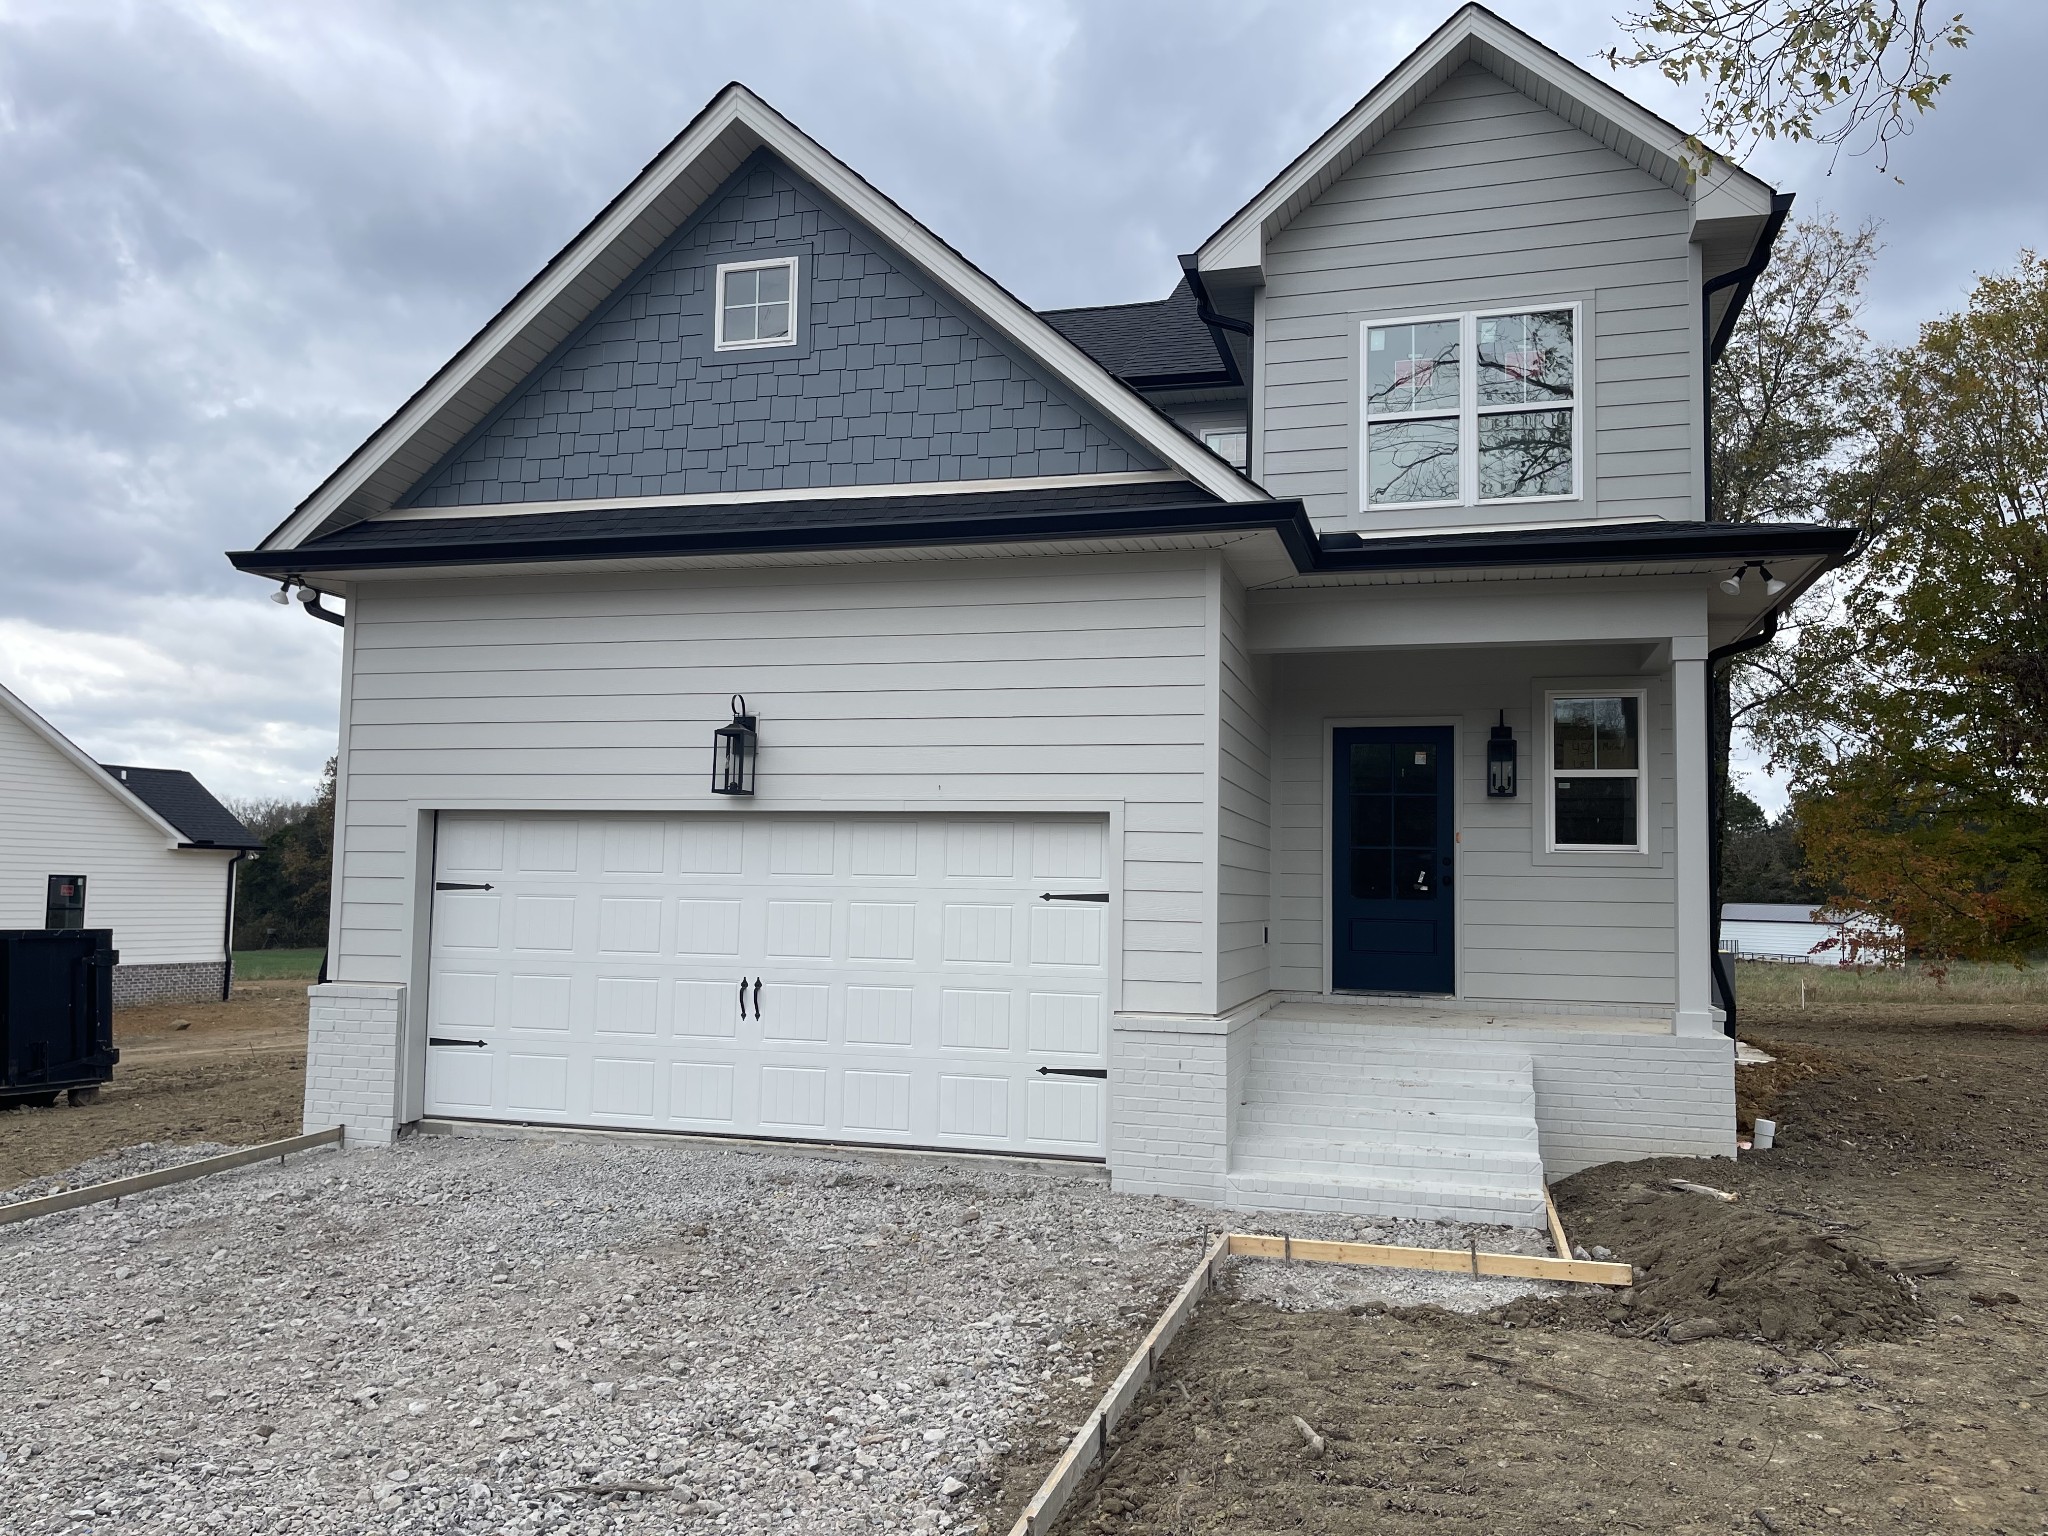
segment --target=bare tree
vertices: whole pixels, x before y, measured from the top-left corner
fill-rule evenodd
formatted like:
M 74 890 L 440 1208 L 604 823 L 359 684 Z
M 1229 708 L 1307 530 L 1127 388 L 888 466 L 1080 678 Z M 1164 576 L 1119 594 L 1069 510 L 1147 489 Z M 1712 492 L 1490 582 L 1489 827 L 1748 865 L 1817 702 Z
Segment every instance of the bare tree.
M 1723 153 L 1741 154 L 1764 140 L 1814 141 L 1853 154 L 1876 153 L 1878 170 L 1889 170 L 1890 147 L 1929 109 L 1952 76 L 1939 68 L 1945 50 L 1963 50 L 1971 34 L 1958 12 L 1941 21 L 1929 16 L 1927 0 L 1651 0 L 1649 7 L 1615 18 L 1634 46 L 1610 48 L 1604 55 L 1612 68 L 1653 66 L 1680 87 L 1697 81 L 1708 93 L 1700 124 L 1688 141 L 1688 158 L 1696 174 Z

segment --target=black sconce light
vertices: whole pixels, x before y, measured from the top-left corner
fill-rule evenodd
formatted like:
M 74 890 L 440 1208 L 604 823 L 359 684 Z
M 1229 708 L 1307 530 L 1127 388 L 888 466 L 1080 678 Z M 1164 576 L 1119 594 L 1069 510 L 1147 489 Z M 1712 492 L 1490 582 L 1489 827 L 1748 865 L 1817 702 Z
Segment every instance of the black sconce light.
M 714 759 L 711 782 L 712 793 L 750 797 L 755 791 L 755 774 L 758 751 L 757 720 L 747 709 L 745 697 L 736 694 L 731 698 L 732 722 L 714 732 Z
M 1505 724 L 1504 709 L 1500 714 L 1500 723 L 1492 728 L 1487 746 L 1487 794 L 1489 798 L 1514 798 L 1517 793 L 1517 745 L 1511 728 Z

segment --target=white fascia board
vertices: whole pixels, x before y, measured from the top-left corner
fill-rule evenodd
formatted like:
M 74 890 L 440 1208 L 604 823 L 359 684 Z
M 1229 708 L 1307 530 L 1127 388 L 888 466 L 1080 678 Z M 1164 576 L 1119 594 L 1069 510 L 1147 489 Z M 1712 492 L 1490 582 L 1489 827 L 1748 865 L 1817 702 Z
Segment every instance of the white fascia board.
M 1200 246 L 1197 259 L 1201 271 L 1234 271 L 1263 264 L 1263 242 L 1287 222 L 1290 204 L 1334 167 L 1348 167 L 1406 116 L 1399 103 L 1432 76 L 1471 59 L 1491 68 L 1489 54 L 1547 84 L 1650 149 L 1659 178 L 1680 191 L 1688 186 L 1682 162 L 1686 133 L 1478 5 L 1466 5 L 1412 53 L 1280 175 Z M 1692 190 L 1693 198 L 1712 197 L 1714 206 L 1701 217 L 1761 216 L 1769 213 L 1773 188 L 1738 167 L 1720 159 Z
M 7 709 L 91 780 L 164 836 L 168 847 L 175 850 L 186 842 L 183 832 L 167 821 L 5 686 L 0 684 L 0 706 Z
M 744 86 L 730 85 L 621 197 L 422 390 L 259 547 L 267 549 L 294 549 L 339 508 L 390 455 L 441 410 L 645 213 L 649 205 L 719 141 L 734 132 L 773 152 L 887 240 L 983 321 L 1040 363 L 1058 381 L 1182 475 L 1228 503 L 1270 500 L 1266 493 L 1178 430 L 1171 420 Z

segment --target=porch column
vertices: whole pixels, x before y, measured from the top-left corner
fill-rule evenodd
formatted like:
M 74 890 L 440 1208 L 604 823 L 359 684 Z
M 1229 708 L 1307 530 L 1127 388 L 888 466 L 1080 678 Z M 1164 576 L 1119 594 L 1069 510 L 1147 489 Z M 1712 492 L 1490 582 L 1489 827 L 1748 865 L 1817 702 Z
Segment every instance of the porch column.
M 1674 718 L 1675 800 L 1675 924 L 1676 1034 L 1709 1036 L 1717 1031 L 1712 1009 L 1707 736 L 1707 640 L 1700 635 L 1673 637 L 1671 666 Z

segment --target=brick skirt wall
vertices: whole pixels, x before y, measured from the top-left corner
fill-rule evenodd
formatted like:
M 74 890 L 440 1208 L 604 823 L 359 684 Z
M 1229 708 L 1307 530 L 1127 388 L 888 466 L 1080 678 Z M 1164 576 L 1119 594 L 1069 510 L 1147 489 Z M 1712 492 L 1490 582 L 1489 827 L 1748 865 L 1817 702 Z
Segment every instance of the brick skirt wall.
M 153 1004 L 169 1004 L 220 1000 L 225 979 L 226 961 L 211 962 L 117 965 L 114 970 L 112 989 L 116 1009 Z

